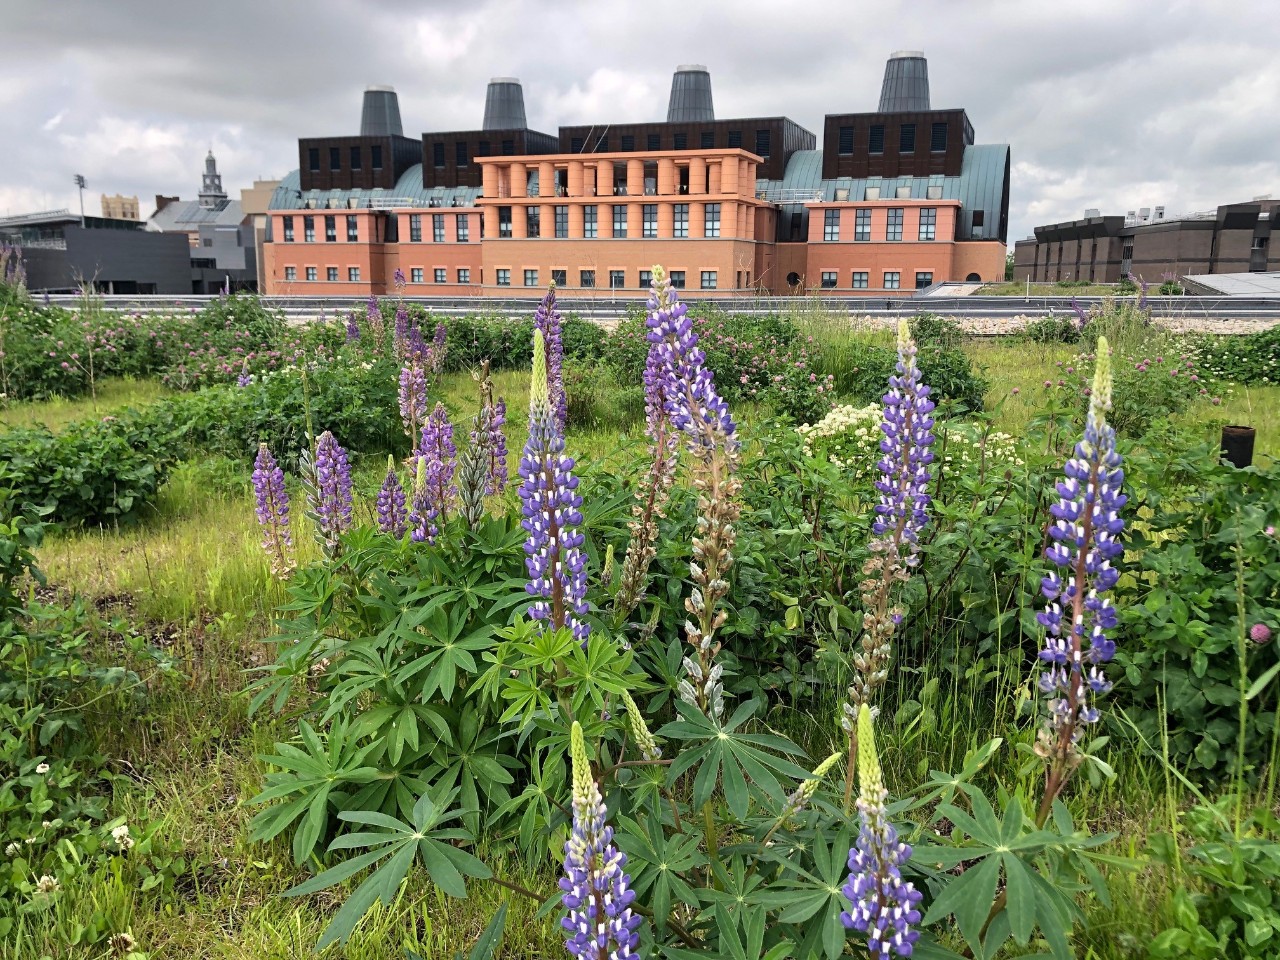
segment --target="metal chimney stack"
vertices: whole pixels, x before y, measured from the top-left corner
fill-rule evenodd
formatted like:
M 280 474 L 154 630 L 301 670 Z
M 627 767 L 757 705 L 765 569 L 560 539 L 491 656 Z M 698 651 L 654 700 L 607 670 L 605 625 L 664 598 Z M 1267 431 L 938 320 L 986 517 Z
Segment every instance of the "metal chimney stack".
M 899 51 L 892 54 L 886 65 L 878 111 L 882 113 L 903 112 L 921 112 L 930 110 L 930 100 L 927 62 L 922 51 Z
M 364 91 L 360 136 L 403 136 L 403 131 L 396 92 L 392 86 L 371 86 Z
M 493 130 L 527 129 L 527 122 L 522 87 L 519 79 L 510 77 L 495 77 L 490 80 L 487 90 L 482 129 Z
M 673 76 L 666 122 L 710 122 L 715 120 L 709 71 L 705 65 L 690 64 L 678 66 Z

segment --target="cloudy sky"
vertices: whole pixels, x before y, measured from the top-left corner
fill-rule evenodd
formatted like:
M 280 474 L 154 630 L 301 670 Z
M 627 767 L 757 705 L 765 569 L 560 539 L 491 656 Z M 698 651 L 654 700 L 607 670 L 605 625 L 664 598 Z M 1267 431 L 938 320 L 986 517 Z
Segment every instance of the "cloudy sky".
M 358 133 L 361 92 L 369 84 L 390 83 L 398 90 L 406 134 L 479 127 L 487 78 L 507 74 L 523 79 L 530 126 L 554 133 L 559 124 L 663 119 L 673 67 L 688 61 L 708 64 L 720 117 L 787 115 L 821 135 L 823 114 L 875 110 L 885 59 L 895 49 L 924 49 L 929 60 L 933 107 L 966 107 L 980 141 L 1012 144 L 1011 240 L 1026 235 L 1035 224 L 1079 217 L 1088 206 L 1114 212 L 1163 203 L 1172 215 L 1280 191 L 1280 9 L 1275 0 L 1212 2 L 981 0 L 789 0 L 643 0 L 205 0 L 0 0 L 0 214 L 78 206 L 72 175 L 87 176 L 86 212 L 98 214 L 100 192 L 139 195 L 146 216 L 157 193 L 195 197 L 205 151 L 212 146 L 229 192 L 295 168 L 297 137 Z

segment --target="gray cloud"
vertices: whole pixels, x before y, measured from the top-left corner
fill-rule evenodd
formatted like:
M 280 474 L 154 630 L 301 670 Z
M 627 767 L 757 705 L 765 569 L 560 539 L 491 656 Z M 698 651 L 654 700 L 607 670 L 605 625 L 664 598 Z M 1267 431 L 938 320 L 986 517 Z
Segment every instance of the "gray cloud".
M 181 0 L 0 0 L 0 213 L 77 205 L 71 174 L 83 172 L 91 183 L 85 209 L 96 213 L 98 192 L 139 194 L 146 210 L 154 193 L 195 195 L 204 151 L 212 146 L 230 191 L 260 176 L 279 176 L 296 166 L 296 138 L 356 131 L 363 87 L 388 82 L 398 89 L 407 133 L 478 126 L 489 76 L 521 76 L 532 126 L 552 132 L 560 124 L 661 119 L 674 65 L 688 61 L 709 64 L 719 116 L 787 115 L 820 134 L 823 114 L 874 109 L 885 57 L 896 48 L 923 48 L 929 58 L 934 104 L 967 107 L 980 142 L 1009 142 L 1014 158 L 1011 236 L 1023 236 L 1037 223 L 1074 218 L 1093 205 L 1112 213 L 1161 203 L 1174 213 L 1280 191 L 1279 20 L 1270 1 L 1150 3 L 1085 0 L 1053 5 L 1012 0 L 919 0 L 870 4 L 820 0 L 809 3 L 583 0 L 222 0 L 216 4 Z

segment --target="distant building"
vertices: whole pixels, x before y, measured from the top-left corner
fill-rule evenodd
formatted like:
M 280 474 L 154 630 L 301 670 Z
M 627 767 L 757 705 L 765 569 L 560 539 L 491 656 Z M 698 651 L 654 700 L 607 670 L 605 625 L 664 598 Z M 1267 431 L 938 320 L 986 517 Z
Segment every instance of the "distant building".
M 102 217 L 108 219 L 121 219 L 135 221 L 140 221 L 139 200 L 137 196 L 125 196 L 119 195 L 109 196 L 102 194 L 101 200 Z
M 156 211 L 147 222 L 146 229 L 153 232 L 185 235 L 190 247 L 190 286 L 187 292 L 202 294 L 216 293 L 225 290 L 257 290 L 258 257 L 254 226 L 239 200 L 230 200 L 224 189 L 212 151 L 206 157 L 197 201 L 183 201 L 178 198 L 156 196 Z
M 100 292 L 124 294 L 187 294 L 191 291 L 189 245 L 181 235 L 165 235 L 147 231 L 141 222 L 112 218 L 81 217 L 64 209 L 0 218 L 0 240 L 20 247 L 27 275 L 27 287 L 33 292 L 70 292 L 87 282 Z
M 1280 250 L 1270 243 L 1274 223 L 1280 215 L 1280 201 L 1261 196 L 1252 201 L 1223 205 L 1212 211 L 1167 217 L 1163 207 L 1144 208 L 1121 215 L 1101 216 L 1097 210 L 1088 210 L 1084 219 L 1035 227 L 1034 236 L 1015 243 L 1014 279 L 1048 282 L 1070 279 L 1112 283 L 1130 275 L 1157 282 L 1166 276 L 1274 272 L 1280 269 Z
M 1010 156 L 1008 145 L 977 145 L 965 110 L 932 110 L 924 55 L 906 51 L 889 58 L 877 112 L 827 115 L 821 150 L 814 134 L 786 117 L 716 119 L 707 67 L 687 64 L 675 70 L 665 121 L 562 126 L 556 136 L 528 129 L 520 81 L 505 76 L 491 81 L 479 130 L 423 134 L 420 143 L 404 137 L 396 98 L 390 87 L 366 90 L 360 135 L 299 139 L 300 169 L 285 176 L 271 201 L 261 284 L 267 293 L 364 296 L 390 291 L 395 270 L 403 271 L 410 295 L 474 293 L 508 296 L 518 287 L 537 292 L 553 280 L 571 295 L 641 293 L 648 287 L 651 265 L 663 263 L 676 284 L 718 295 L 822 289 L 846 295 L 903 296 L 946 280 L 989 280 L 1003 278 L 1008 215 Z

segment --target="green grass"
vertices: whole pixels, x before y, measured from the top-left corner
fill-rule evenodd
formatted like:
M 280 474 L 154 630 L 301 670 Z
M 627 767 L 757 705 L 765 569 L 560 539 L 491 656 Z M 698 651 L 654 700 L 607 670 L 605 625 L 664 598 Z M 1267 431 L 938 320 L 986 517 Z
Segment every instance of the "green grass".
M 41 424 L 55 430 L 72 421 L 103 416 L 128 407 L 140 407 L 173 393 L 155 379 L 111 378 L 98 382 L 95 395 L 86 395 L 73 398 L 56 398 L 44 401 L 22 401 L 0 409 L 0 428 L 27 427 Z
M 1113 284 L 1093 283 L 1081 286 L 1062 286 L 1055 283 L 1041 283 L 1031 282 L 1029 289 L 1031 297 L 1050 297 L 1135 295 L 1133 291 L 1123 293 Z M 982 296 L 1004 296 L 1015 297 L 1028 295 L 1028 286 L 1025 281 L 1010 281 L 1008 282 L 986 284 L 977 293 Z

